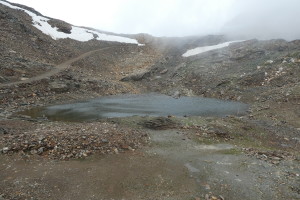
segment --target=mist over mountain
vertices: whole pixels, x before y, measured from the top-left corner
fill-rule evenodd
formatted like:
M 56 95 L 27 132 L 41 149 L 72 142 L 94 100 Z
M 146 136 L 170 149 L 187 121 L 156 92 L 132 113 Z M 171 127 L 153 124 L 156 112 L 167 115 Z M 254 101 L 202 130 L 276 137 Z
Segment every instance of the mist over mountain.
M 270 0 L 174 0 L 154 0 L 148 1 L 132 0 L 124 1 L 120 0 L 106 1 L 87 0 L 83 2 L 77 1 L 72 2 L 55 0 L 51 1 L 27 0 L 12 0 L 12 2 L 16 2 L 30 6 L 38 10 L 45 15 L 64 20 L 76 25 L 86 26 L 117 33 L 125 33 L 129 34 L 146 33 L 156 36 L 167 36 L 171 37 L 176 36 L 205 35 L 214 34 L 225 34 L 246 39 L 254 38 L 261 39 L 276 39 L 281 38 L 291 40 L 300 38 L 300 31 L 298 17 L 298 9 L 300 6 L 300 1 L 296 0 L 278 0 L 274 1 Z M 65 8 L 68 8 L 67 12 Z
M 262 39 L 276 39 L 280 38 L 288 40 L 294 40 L 300 38 L 300 23 L 298 19 L 299 13 L 300 1 L 294 0 L 289 0 L 285 1 L 281 0 L 274 1 L 270 0 L 261 1 L 257 0 L 250 1 L 237 1 L 233 4 L 232 11 L 235 12 L 235 16 L 230 20 L 227 21 L 221 31 L 223 33 L 233 37 L 241 37 L 247 39 L 253 38 Z

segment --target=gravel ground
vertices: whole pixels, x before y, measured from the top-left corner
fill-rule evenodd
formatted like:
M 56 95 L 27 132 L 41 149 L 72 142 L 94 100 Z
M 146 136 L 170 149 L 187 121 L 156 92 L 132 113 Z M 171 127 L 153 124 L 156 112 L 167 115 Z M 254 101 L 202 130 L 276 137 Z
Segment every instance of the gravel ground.
M 50 123 L 46 123 L 36 124 L 34 128 L 30 129 L 29 128 L 25 131 L 21 133 L 16 133 L 21 131 L 9 126 L 3 129 L 6 132 L 0 140 L 0 146 L 2 146 L 1 153 L 9 155 L 15 153 L 19 153 L 26 157 L 33 155 L 39 155 L 47 158 L 64 160 L 74 158 L 82 158 L 95 153 L 108 154 L 117 154 L 128 150 L 133 151 L 147 142 L 148 138 L 144 132 L 127 128 L 123 128 L 116 125 L 103 122 L 83 123 L 70 123 L 52 122 Z M 2 121 L 1 123 L 6 123 Z

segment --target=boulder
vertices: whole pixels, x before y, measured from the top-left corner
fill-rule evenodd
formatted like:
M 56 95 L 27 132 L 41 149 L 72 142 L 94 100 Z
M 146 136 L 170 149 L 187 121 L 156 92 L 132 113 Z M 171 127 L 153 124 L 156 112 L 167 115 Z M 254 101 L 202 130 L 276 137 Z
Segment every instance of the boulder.
M 144 70 L 140 71 L 125 77 L 120 80 L 122 81 L 139 81 L 150 76 L 151 74 L 152 73 L 148 70 Z

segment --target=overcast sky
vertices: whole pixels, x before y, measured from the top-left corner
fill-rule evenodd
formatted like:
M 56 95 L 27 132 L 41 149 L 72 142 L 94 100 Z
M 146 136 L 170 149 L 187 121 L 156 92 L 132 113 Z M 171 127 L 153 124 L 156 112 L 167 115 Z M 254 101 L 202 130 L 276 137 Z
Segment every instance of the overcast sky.
M 195 35 L 218 34 L 228 34 L 238 36 L 244 36 L 248 38 L 253 38 L 266 39 L 273 38 L 300 39 L 300 0 L 80 0 L 11 0 L 11 2 L 15 2 L 27 5 L 34 8 L 43 14 L 50 17 L 61 19 L 75 25 L 81 25 L 118 33 L 148 33 L 157 36 L 180 36 Z

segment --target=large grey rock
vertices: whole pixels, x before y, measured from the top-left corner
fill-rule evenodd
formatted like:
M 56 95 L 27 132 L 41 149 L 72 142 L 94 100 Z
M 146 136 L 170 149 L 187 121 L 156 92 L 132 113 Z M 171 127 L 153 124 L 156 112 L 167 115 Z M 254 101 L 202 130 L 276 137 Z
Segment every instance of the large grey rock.
M 140 71 L 125 77 L 120 80 L 122 81 L 139 81 L 150 76 L 151 74 L 152 73 L 148 70 L 144 70 Z
M 140 124 L 144 126 L 145 127 L 151 129 L 160 130 L 173 128 L 177 126 L 178 125 L 177 122 L 176 122 L 169 118 L 165 117 L 156 117 L 156 118 L 148 120 L 145 121 Z

